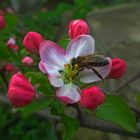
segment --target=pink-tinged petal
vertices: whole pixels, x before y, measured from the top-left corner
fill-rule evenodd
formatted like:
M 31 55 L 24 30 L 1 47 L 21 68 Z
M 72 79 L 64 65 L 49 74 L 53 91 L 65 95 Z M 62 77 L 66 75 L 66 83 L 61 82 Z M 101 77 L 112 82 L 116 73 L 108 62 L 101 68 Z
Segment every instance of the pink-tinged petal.
M 45 70 L 45 65 L 41 60 L 39 63 L 39 68 L 43 73 L 47 73 L 46 68 Z
M 57 97 L 59 100 L 66 104 L 69 104 L 71 101 L 71 99 L 65 96 L 61 96 L 63 97 Z
M 46 70 L 45 65 L 45 63 L 44 63 L 41 61 L 40 60 L 39 67 L 42 72 L 47 74 L 50 82 L 53 86 L 58 87 L 62 87 L 64 83 L 63 84 L 63 80 L 60 76 L 59 72 L 55 69 L 51 67 L 47 67 L 48 70 L 51 71 L 51 74 L 49 74 L 48 73 Z
M 66 59 L 68 63 L 71 58 L 75 58 L 79 56 L 83 56 L 87 55 L 92 54 L 94 53 L 95 43 L 93 38 L 89 35 L 81 35 L 77 37 L 70 42 L 66 50 Z
M 60 74 L 58 73 L 59 74 L 52 75 L 48 75 L 49 80 L 52 86 L 53 85 L 55 87 L 62 87 L 64 84 L 63 80 Z
M 72 84 L 67 84 L 57 90 L 56 95 L 59 99 L 60 97 L 60 100 L 64 98 L 68 100 L 66 100 L 65 99 L 65 104 L 66 102 L 67 101 L 67 104 L 72 104 L 78 102 L 80 99 L 80 94 L 79 93 L 80 91 L 78 87 Z
M 65 53 L 64 49 L 58 46 L 58 45 L 51 41 L 43 41 L 40 45 L 40 52 L 41 62 L 45 64 L 45 68 L 48 73 L 49 73 L 50 75 L 52 70 L 53 69 L 57 70 L 57 71 L 63 68 L 64 68 L 65 61 L 64 57 Z M 50 69 L 49 67 L 53 68 L 52 69 Z
M 7 45 L 15 45 L 16 44 L 16 40 L 15 37 L 9 37 L 11 38 L 7 41 Z
M 94 73 L 92 69 L 89 69 L 85 68 L 84 70 L 79 73 L 80 77 L 80 81 L 84 83 L 88 83 L 95 82 L 101 80 L 102 80 L 98 75 Z M 109 64 L 103 67 L 94 67 L 95 70 L 101 75 L 103 79 L 108 75 L 111 69 L 112 63 L 110 58 L 109 57 L 105 58 L 108 60 Z

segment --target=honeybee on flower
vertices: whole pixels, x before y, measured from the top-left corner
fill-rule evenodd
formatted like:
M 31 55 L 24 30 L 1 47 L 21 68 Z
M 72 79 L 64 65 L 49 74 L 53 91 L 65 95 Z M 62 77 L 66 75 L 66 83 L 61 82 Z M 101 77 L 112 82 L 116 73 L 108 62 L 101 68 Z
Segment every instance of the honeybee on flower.
M 68 27 L 68 33 L 71 40 L 65 50 L 54 42 L 48 40 L 44 40 L 41 34 L 34 32 L 28 32 L 24 38 L 23 45 L 27 51 L 31 53 L 37 54 L 39 53 L 41 60 L 39 64 L 39 68 L 43 73 L 47 74 L 49 80 L 52 86 L 56 87 L 56 94 L 57 98 L 67 104 L 71 104 L 79 102 L 81 106 L 92 110 L 96 109 L 97 106 L 101 104 L 105 101 L 105 96 L 103 92 L 99 88 L 94 85 L 88 88 L 80 89 L 82 83 L 86 84 L 106 79 L 118 79 L 122 77 L 126 71 L 127 67 L 126 62 L 119 58 L 110 59 L 109 57 L 105 57 L 101 55 L 94 53 L 95 45 L 94 40 L 92 36 L 88 35 L 90 31 L 87 23 L 83 20 L 79 19 L 80 20 L 75 20 L 71 21 Z M 8 97 L 10 101 L 14 107 L 20 107 L 25 106 L 31 103 L 34 98 L 38 95 L 37 92 L 30 82 L 26 79 L 24 75 L 14 74 L 10 81 L 10 85 L 8 91 Z M 15 38 L 11 38 L 7 43 L 8 47 L 11 45 L 15 45 Z M 24 85 L 21 81 L 22 78 L 26 84 Z M 20 83 L 20 92 L 18 89 Z M 22 62 L 24 66 L 25 62 Z M 14 82 L 16 84 L 11 84 Z
M 75 81 L 77 78 L 83 83 L 89 83 L 98 81 L 104 79 L 109 73 L 112 65 L 111 60 L 109 57 L 99 57 L 98 62 L 99 60 L 103 63 L 99 65 L 98 65 L 97 61 L 94 61 L 95 57 L 92 57 L 92 63 L 86 62 L 86 64 L 82 65 L 83 61 L 77 62 L 79 58 L 85 58 L 89 57 L 94 56 L 95 43 L 93 37 L 89 35 L 79 35 L 79 36 L 71 40 L 66 49 L 66 51 L 55 43 L 51 41 L 43 41 L 40 45 L 40 56 L 41 60 L 39 64 L 39 67 L 41 71 L 47 74 L 50 82 L 53 86 L 57 88 L 56 95 L 59 98 L 66 101 L 68 104 L 72 104 L 78 102 L 80 99 L 80 89 Z

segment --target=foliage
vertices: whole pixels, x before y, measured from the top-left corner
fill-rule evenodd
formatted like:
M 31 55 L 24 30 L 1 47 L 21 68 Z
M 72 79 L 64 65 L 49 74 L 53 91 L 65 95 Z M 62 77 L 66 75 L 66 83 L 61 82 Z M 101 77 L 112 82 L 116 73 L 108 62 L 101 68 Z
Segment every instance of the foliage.
M 117 124 L 126 129 L 129 131 L 136 131 L 137 127 L 136 124 L 136 119 L 134 113 L 132 111 L 127 105 L 121 97 L 110 95 L 109 94 L 106 98 L 106 102 L 102 105 L 96 110 L 96 117 L 104 120 L 110 121 Z
M 16 30 L 18 22 L 19 21 L 17 16 L 15 15 L 10 14 L 6 14 L 5 16 L 6 24 L 6 28 L 4 28 L 1 32 L 2 36 L 0 36 L 0 39 L 5 41 L 9 39 L 10 36 L 15 34 L 17 29 Z
M 64 140 L 68 140 L 72 138 L 76 132 L 77 128 L 78 130 L 79 122 L 78 121 L 68 116 L 64 115 L 63 114 L 62 119 L 65 127 L 64 136 Z
M 10 139 L 19 140 L 19 137 L 22 140 L 28 140 L 32 139 L 36 140 L 40 139 L 41 140 L 47 139 L 52 140 L 56 140 L 57 135 L 52 134 L 51 129 L 51 123 L 48 121 L 38 117 L 34 115 L 31 115 L 25 118 L 21 118 L 19 115 L 12 113 L 11 114 L 11 109 L 4 108 L 0 110 L 0 121 L 1 119 L 0 128 L 0 138 L 2 139 L 6 139 L 6 140 Z M 6 109 L 6 113 L 5 111 Z M 38 128 L 40 129 L 37 129 Z M 38 131 L 39 130 L 41 131 Z
M 28 72 L 24 75 L 26 75 L 26 77 L 31 78 L 31 82 L 34 86 L 37 85 L 38 87 L 38 91 L 43 93 L 47 95 L 53 95 L 54 93 L 53 92 L 53 88 L 50 84 L 48 79 L 47 76 L 40 72 Z
M 59 115 L 61 118 L 64 125 L 64 134 L 63 136 L 64 140 L 68 140 L 72 138 L 76 132 L 76 131 L 78 128 L 79 124 L 78 120 L 75 119 L 65 114 L 64 109 L 64 105 L 61 103 L 57 101 L 56 101 L 52 103 L 51 106 L 51 113 L 54 115 Z
M 12 62 L 17 68 L 19 70 L 25 74 L 27 78 L 31 80 L 31 82 L 36 88 L 37 94 L 41 96 L 44 94 L 43 99 L 34 101 L 31 105 L 19 109 L 21 116 L 25 116 L 22 118 L 16 115 L 10 113 L 9 110 L 5 113 L 5 110 L 0 110 L 0 118 L 1 122 L 0 129 L 0 135 L 2 139 L 9 139 L 14 137 L 14 140 L 21 138 L 21 140 L 38 139 L 42 140 L 46 139 L 53 140 L 57 140 L 56 135 L 52 134 L 51 127 L 52 127 L 50 122 L 37 117 L 33 113 L 37 112 L 46 108 L 51 110 L 51 114 L 57 116 L 61 117 L 62 121 L 64 125 L 64 140 L 68 140 L 72 138 L 79 126 L 79 121 L 67 115 L 65 111 L 66 106 L 62 103 L 58 102 L 55 97 L 55 89 L 51 86 L 47 76 L 38 71 L 38 67 L 39 57 L 35 58 L 36 56 L 30 54 L 25 51 L 22 46 L 22 40 L 25 34 L 29 31 L 35 31 L 43 34 L 45 39 L 48 39 L 58 41 L 60 46 L 61 44 L 65 49 L 69 41 L 69 40 L 65 34 L 63 38 L 63 29 L 67 27 L 63 27 L 63 21 L 68 22 L 69 19 L 75 18 L 86 18 L 87 14 L 93 9 L 105 7 L 109 5 L 112 5 L 125 2 L 125 0 L 106 1 L 102 0 L 98 1 L 98 0 L 91 1 L 93 0 L 75 0 L 71 3 L 66 3 L 59 1 L 55 8 L 47 10 L 47 7 L 44 11 L 44 7 L 30 14 L 26 13 L 25 15 L 7 14 L 5 16 L 7 24 L 6 28 L 0 32 L 0 64 L 1 64 L 0 68 L 1 70 L 4 63 Z M 133 112 L 126 103 L 121 97 L 111 95 L 107 95 L 105 103 L 99 107 L 96 111 L 96 117 L 103 120 L 109 121 L 116 124 L 129 131 L 136 131 L 137 129 L 136 119 Z M 13 35 L 17 36 L 17 43 L 20 49 L 20 51 L 16 53 L 11 52 L 6 45 L 7 40 Z M 35 62 L 33 69 L 31 68 L 23 68 L 21 61 L 25 55 L 30 55 L 34 58 Z M 2 3 L 3 7 L 7 6 L 8 2 L 7 1 Z M 140 97 L 138 94 L 137 99 L 138 105 L 140 102 Z M 2 77 L 0 77 L 0 87 L 2 84 Z M 8 80 L 10 75 L 6 75 Z M 30 72 L 33 70 L 35 72 Z M 11 73 L 10 77 L 13 75 Z M 6 129 L 10 127 L 10 129 Z

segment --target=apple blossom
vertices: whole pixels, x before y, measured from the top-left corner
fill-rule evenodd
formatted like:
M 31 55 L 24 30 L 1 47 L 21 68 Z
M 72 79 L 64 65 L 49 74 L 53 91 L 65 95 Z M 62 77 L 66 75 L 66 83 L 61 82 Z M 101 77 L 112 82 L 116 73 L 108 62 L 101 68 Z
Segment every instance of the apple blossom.
M 9 63 L 6 63 L 3 67 L 5 72 L 14 73 L 17 71 L 14 65 Z
M 9 84 L 8 93 L 8 98 L 11 103 L 14 107 L 22 107 L 27 105 L 31 103 L 35 95 L 35 90 L 31 83 L 26 78 L 23 74 L 14 74 L 11 79 Z
M 27 56 L 25 56 L 22 60 L 22 64 L 25 66 L 33 66 L 33 59 L 31 57 Z
M 50 82 L 53 86 L 57 88 L 56 95 L 57 97 L 65 100 L 68 104 L 72 104 L 78 102 L 80 99 L 80 95 L 79 93 L 81 92 L 77 82 L 76 81 L 77 77 L 82 83 L 88 83 L 95 82 L 101 80 L 101 78 L 96 75 L 93 70 L 86 68 L 85 67 L 83 71 L 79 71 L 77 65 L 73 67 L 71 63 L 71 62 L 73 58 L 77 58 L 79 56 L 84 56 L 89 55 L 94 53 L 95 43 L 93 38 L 89 35 L 81 35 L 71 40 L 66 49 L 66 51 L 55 43 L 51 41 L 43 41 L 40 45 L 40 56 L 41 60 L 39 64 L 39 66 L 40 70 L 48 75 L 48 78 Z M 109 63 L 108 65 L 101 67 L 94 67 L 103 78 L 103 79 L 107 76 L 110 71 L 111 67 L 111 60 L 108 56 L 106 59 Z
M 85 34 L 89 34 L 90 31 L 88 26 L 86 22 L 84 20 L 80 19 L 76 20 L 71 21 L 68 27 L 68 30 L 69 36 L 72 40 L 73 39 L 80 35 Z
M 103 92 L 96 86 L 93 86 L 82 90 L 81 93 L 80 105 L 83 107 L 85 107 L 85 108 L 93 110 L 97 108 L 98 105 L 102 104 L 105 100 L 105 96 Z
M 30 32 L 32 31 L 28 32 L 24 38 L 23 42 L 23 46 L 25 47 L 28 52 L 32 52 L 37 53 L 39 52 L 39 46 L 40 44 L 44 39 L 40 34 L 36 32 Z
M 16 41 L 15 37 L 10 37 L 10 38 L 7 42 L 7 44 L 6 44 L 9 49 L 14 52 L 17 52 L 19 49 L 17 45 L 16 46 Z
M 122 77 L 125 73 L 127 69 L 127 66 L 125 61 L 119 58 L 116 58 L 112 59 L 112 65 L 111 70 L 108 76 L 108 78 L 113 79 L 118 79 Z

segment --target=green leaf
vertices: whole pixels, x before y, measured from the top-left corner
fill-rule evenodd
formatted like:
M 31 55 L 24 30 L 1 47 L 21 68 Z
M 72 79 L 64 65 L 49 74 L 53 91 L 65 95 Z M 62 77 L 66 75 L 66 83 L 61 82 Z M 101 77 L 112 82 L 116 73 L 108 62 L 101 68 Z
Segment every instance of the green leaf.
M 65 49 L 66 49 L 68 44 L 70 41 L 70 39 L 66 37 L 62 39 L 61 39 L 58 44 Z
M 63 136 L 64 140 L 69 140 L 73 137 L 75 133 L 78 128 L 79 124 L 79 121 L 73 118 L 70 118 L 72 117 L 66 115 L 64 109 L 65 105 L 64 107 L 64 104 L 58 101 L 54 100 L 51 105 L 51 112 L 53 115 L 57 115 L 61 117 L 62 118 L 62 122 L 63 122 L 65 128 L 64 130 L 64 134 Z
M 17 29 L 16 28 L 18 21 L 18 20 L 17 16 L 10 14 L 6 14 L 5 18 L 6 20 L 6 28 L 4 28 L 1 32 L 2 37 L 1 35 L 0 38 L 1 39 L 6 40 L 12 35 L 14 34 L 12 33 L 15 33 Z
M 54 115 L 60 115 L 60 116 L 64 114 L 64 109 L 65 105 L 61 102 L 57 100 L 53 100 L 51 104 L 51 114 Z
M 18 20 L 17 16 L 11 14 L 7 14 L 5 17 L 6 20 L 8 25 L 6 25 L 10 28 L 13 28 L 17 25 L 18 21 Z
M 140 94 L 139 92 L 136 96 L 136 101 L 139 106 L 140 104 Z
M 31 78 L 31 81 L 34 86 L 37 85 L 39 85 L 38 90 L 39 91 L 47 95 L 51 95 L 55 94 L 55 91 L 54 91 L 52 86 L 51 86 L 49 81 L 46 75 L 42 73 L 38 72 L 28 72 L 24 75 L 26 75 L 26 77 Z
M 110 121 L 119 125 L 123 128 L 129 131 L 136 131 L 137 128 L 136 123 L 136 119 L 134 114 L 128 106 L 121 97 L 116 96 L 112 95 L 107 95 L 105 103 L 98 107 L 96 111 L 96 116 L 97 118 L 105 120 Z
M 32 114 L 33 113 L 40 111 L 46 108 L 51 104 L 52 100 L 46 98 L 39 100 L 37 100 L 33 101 L 31 104 L 25 107 L 23 107 L 17 110 L 20 111 L 22 116 L 25 117 L 26 117 Z
M 31 81 L 34 86 L 38 84 L 39 84 L 38 90 L 46 94 L 47 95 L 51 94 L 52 90 L 51 92 L 51 87 L 47 78 L 47 76 L 42 73 L 36 72 L 29 72 L 25 74 L 27 78 L 31 78 Z M 47 107 L 51 104 L 53 100 L 46 96 L 47 97 L 43 97 L 43 99 L 33 101 L 31 104 L 25 107 L 19 109 L 20 112 L 21 110 L 22 115 L 26 117 L 27 116 L 33 113 L 42 110 L 40 109 L 45 109 Z
M 65 129 L 64 134 L 64 140 L 68 140 L 72 139 L 72 138 L 76 132 L 78 128 L 79 124 L 79 121 L 66 115 L 63 115 L 61 116 L 64 124 Z
M 1 52 L 0 56 L 0 60 L 3 60 L 1 59 L 5 60 L 9 59 L 12 55 L 9 51 L 7 47 L 4 42 L 0 42 L 0 52 Z

